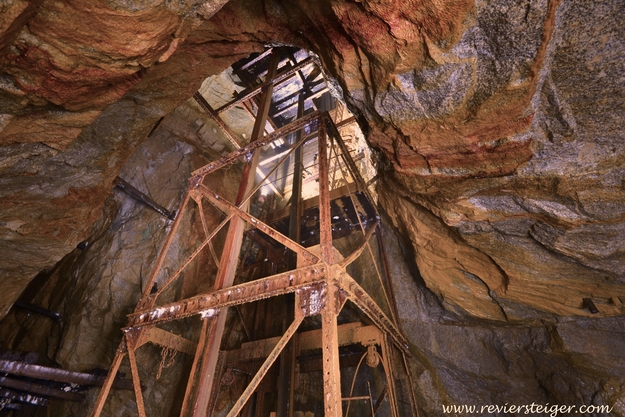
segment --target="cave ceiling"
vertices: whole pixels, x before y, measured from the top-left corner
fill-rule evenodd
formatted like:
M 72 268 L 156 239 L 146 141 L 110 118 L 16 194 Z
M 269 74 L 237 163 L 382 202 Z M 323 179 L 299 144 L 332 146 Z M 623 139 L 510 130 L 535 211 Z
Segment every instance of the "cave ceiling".
M 208 76 L 218 74 L 239 59 L 264 50 L 266 45 L 293 45 L 316 53 L 333 85 L 357 119 L 371 147 L 379 152 L 378 203 L 409 242 L 420 276 L 446 310 L 465 317 L 509 321 L 559 316 L 592 316 L 583 299 L 592 298 L 600 317 L 623 315 L 625 298 L 624 182 L 625 28 L 619 21 L 622 2 L 547 1 L 328 1 L 234 0 L 162 2 L 110 0 L 33 1 L 17 0 L 0 4 L 0 270 L 3 284 L 0 311 L 3 316 L 36 274 L 50 268 L 90 234 L 120 169 L 158 121 L 192 96 Z

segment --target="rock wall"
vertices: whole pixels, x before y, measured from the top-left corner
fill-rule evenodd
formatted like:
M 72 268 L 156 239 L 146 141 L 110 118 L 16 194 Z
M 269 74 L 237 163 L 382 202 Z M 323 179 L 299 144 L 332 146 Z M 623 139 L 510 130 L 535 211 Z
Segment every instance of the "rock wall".
M 525 404 L 606 405 L 612 407 L 611 416 L 625 416 L 625 362 L 621 353 L 625 347 L 625 328 L 622 318 L 587 319 L 559 318 L 528 320 L 516 325 L 470 320 L 451 312 L 427 286 L 415 267 L 400 260 L 414 257 L 412 243 L 387 226 L 385 231 L 385 248 L 389 257 L 399 314 L 402 325 L 412 345 L 412 352 L 418 360 L 411 363 L 421 415 L 432 416 L 444 416 L 442 405 L 459 405 L 521 405 Z

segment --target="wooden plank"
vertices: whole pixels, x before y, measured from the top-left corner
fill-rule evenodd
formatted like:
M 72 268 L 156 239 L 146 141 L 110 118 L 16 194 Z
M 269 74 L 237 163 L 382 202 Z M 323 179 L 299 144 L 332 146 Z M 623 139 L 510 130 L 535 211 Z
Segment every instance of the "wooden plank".
M 149 342 L 190 355 L 194 355 L 197 347 L 197 344 L 187 339 L 175 334 L 159 328 L 155 326 L 153 326 L 146 329 L 142 336 L 141 344 Z
M 353 323 L 349 323 L 338 326 L 338 340 L 339 346 L 344 346 L 356 344 L 367 346 L 372 344 L 381 345 L 382 341 L 382 332 L 375 326 L 365 326 L 358 322 Z M 279 337 L 265 339 L 243 343 L 240 349 L 228 351 L 226 351 L 226 358 L 227 362 L 240 362 L 258 360 L 266 357 L 279 341 Z M 303 332 L 298 334 L 298 343 L 297 356 L 303 352 L 322 348 L 321 335 L 321 329 Z

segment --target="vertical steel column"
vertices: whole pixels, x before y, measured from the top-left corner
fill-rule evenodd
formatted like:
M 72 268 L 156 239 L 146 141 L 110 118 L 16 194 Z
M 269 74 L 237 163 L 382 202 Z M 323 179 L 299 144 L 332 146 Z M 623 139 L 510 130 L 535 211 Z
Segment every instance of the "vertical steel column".
M 185 395 L 185 402 L 181 411 L 181 416 L 206 417 L 208 410 L 208 406 L 216 373 L 218 355 L 227 317 L 227 308 L 218 312 L 212 319 L 210 325 L 203 328 L 209 335 L 203 339 L 207 346 L 198 343 L 194 365 L 201 365 L 198 387 L 195 386 L 194 380 L 189 380 Z M 245 221 L 236 215 L 231 220 L 218 271 L 215 281 L 214 289 L 219 289 L 230 286 L 234 281 L 245 225 Z M 251 161 L 245 166 L 236 201 L 236 205 L 240 204 L 248 193 L 253 189 L 254 185 L 256 170 L 259 160 L 260 153 L 257 149 L 253 155 Z M 268 83 L 261 102 L 253 130 L 251 140 L 256 141 L 262 137 L 267 118 L 273 91 L 273 83 Z M 272 56 L 267 79 L 270 80 L 275 76 L 280 58 L 279 52 L 274 52 Z M 247 210 L 249 201 L 241 209 Z M 192 370 L 190 374 L 195 375 L 196 370 Z M 198 360 L 197 355 L 201 355 L 202 359 Z
M 340 378 L 339 353 L 337 316 L 340 308 L 337 283 L 338 279 L 334 271 L 330 269 L 328 279 L 327 293 L 325 297 L 325 304 L 321 311 L 322 325 L 322 349 L 324 396 L 324 417 L 340 417 L 342 413 Z M 327 141 L 324 115 L 319 120 L 318 139 L 319 187 L 319 196 L 320 248 L 323 261 L 328 264 L 332 264 L 332 237 L 329 186 L 329 170 L 327 154 Z
M 326 121 L 326 115 L 324 114 L 319 118 L 318 131 L 318 140 L 319 188 L 319 213 L 320 235 L 320 247 L 322 260 L 328 264 L 332 264 L 332 240 L 331 217 L 329 187 L 329 166 L 327 154 L 327 144 L 326 129 L 325 125 Z
M 277 417 L 292 417 L 294 410 L 294 388 L 292 383 L 294 376 L 296 360 L 296 356 L 293 347 L 293 341 L 290 341 L 285 348 L 280 357 L 280 369 L 278 385 L 278 400 Z M 301 230 L 301 200 L 303 167 L 302 158 L 304 144 L 301 144 L 294 152 L 293 160 L 294 160 L 291 203 L 290 209 L 289 228 L 289 238 L 299 244 L 301 240 L 300 234 Z M 294 303 L 294 296 L 288 293 L 287 297 L 285 316 L 283 327 L 283 331 L 286 331 L 290 322 L 294 319 L 293 313 Z M 292 251 L 288 253 L 288 268 L 292 270 L 297 268 L 297 253 Z M 300 93 L 298 107 L 298 118 L 303 118 L 305 98 L 303 93 Z M 303 133 L 300 129 L 296 134 L 293 143 L 298 144 L 302 137 Z
M 340 380 L 339 348 L 337 319 L 340 303 L 338 295 L 338 287 L 334 284 L 338 281 L 331 270 L 327 288 L 328 290 L 325 299 L 325 304 L 321 311 L 322 325 L 322 350 L 324 393 L 323 401 L 324 403 L 324 417 L 338 417 L 342 416 L 342 400 Z

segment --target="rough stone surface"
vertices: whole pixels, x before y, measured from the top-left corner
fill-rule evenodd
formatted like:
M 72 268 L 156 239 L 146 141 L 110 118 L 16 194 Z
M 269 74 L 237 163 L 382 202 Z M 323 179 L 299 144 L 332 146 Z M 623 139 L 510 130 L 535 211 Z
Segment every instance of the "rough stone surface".
M 443 405 L 521 405 L 525 404 L 606 405 L 612 407 L 611 416 L 625 416 L 625 375 L 622 351 L 625 347 L 625 327 L 622 318 L 578 319 L 555 317 L 538 320 L 525 320 L 522 324 L 502 325 L 467 319 L 450 311 L 428 287 L 416 268 L 400 259 L 411 259 L 413 250 L 411 243 L 387 227 L 385 231 L 385 251 L 391 260 L 390 265 L 401 322 L 411 344 L 411 351 L 417 360 L 411 363 L 415 390 L 422 416 L 443 416 Z

